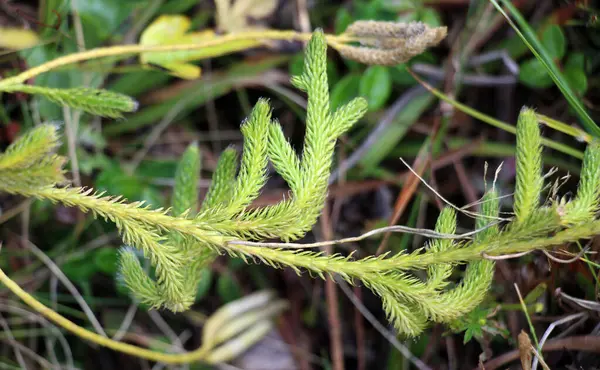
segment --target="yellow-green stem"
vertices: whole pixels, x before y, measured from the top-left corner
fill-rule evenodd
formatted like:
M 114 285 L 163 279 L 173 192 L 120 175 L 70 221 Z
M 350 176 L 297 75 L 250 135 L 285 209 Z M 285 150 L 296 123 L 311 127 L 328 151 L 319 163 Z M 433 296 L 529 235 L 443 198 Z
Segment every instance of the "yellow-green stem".
M 127 45 L 98 48 L 86 51 L 76 53 L 60 57 L 36 67 L 30 69 L 16 76 L 9 78 L 0 81 L 0 89 L 4 86 L 15 84 L 20 84 L 36 76 L 54 69 L 79 62 L 112 56 L 152 52 L 185 51 L 213 47 L 243 40 L 259 40 L 277 40 L 300 41 L 308 41 L 311 37 L 313 33 L 301 33 L 294 31 L 266 30 L 224 35 L 211 40 L 198 44 L 164 45 L 149 46 L 145 45 Z M 326 35 L 326 40 L 329 45 L 336 49 L 343 47 L 343 43 L 348 42 L 356 41 L 356 38 L 343 35 Z M 217 57 L 226 53 L 216 50 L 213 55 L 207 55 L 207 57 Z
M 303 268 L 322 273 L 336 273 L 349 278 L 362 278 L 367 274 L 422 269 L 434 264 L 451 263 L 463 263 L 483 259 L 485 254 L 498 256 L 541 249 L 589 238 L 600 234 L 600 221 L 593 221 L 588 223 L 579 225 L 560 231 L 549 237 L 536 237 L 532 239 L 520 238 L 508 238 L 471 244 L 438 252 L 429 252 L 425 253 L 417 252 L 399 255 L 390 258 L 361 260 L 352 261 L 344 258 L 337 260 L 333 260 L 327 257 L 289 253 L 281 250 L 235 244 L 230 244 L 226 248 L 234 254 L 257 257 L 262 260 L 295 268 Z M 532 230 L 531 234 L 536 234 L 536 230 Z
M 0 269 L 0 281 L 12 292 L 20 298 L 29 306 L 34 310 L 56 324 L 68 331 L 84 339 L 119 352 L 153 361 L 171 364 L 176 364 L 189 363 L 204 360 L 208 354 L 206 349 L 202 347 L 194 351 L 181 354 L 168 354 L 150 350 L 129 344 L 116 341 L 100 335 L 81 327 L 44 305 L 22 289 Z
M 485 243 L 464 248 L 453 249 L 419 255 L 412 254 L 393 258 L 373 261 L 371 268 L 381 271 L 388 269 L 409 268 L 423 268 L 433 263 L 454 263 L 472 260 L 481 259 L 484 252 L 496 252 L 500 254 L 512 253 L 537 249 L 574 241 L 583 238 L 588 238 L 600 233 L 600 221 L 595 221 L 561 231 L 550 237 L 542 238 L 517 242 L 506 241 L 500 245 L 492 245 Z M 120 342 L 104 337 L 79 326 L 44 305 L 22 289 L 0 269 L 0 281 L 12 292 L 20 298 L 34 310 L 65 329 L 82 338 L 117 351 L 154 361 L 173 364 L 186 363 L 203 360 L 207 356 L 206 349 L 200 348 L 195 351 L 182 354 L 166 354 Z M 317 268 L 324 272 L 341 273 L 351 277 L 356 271 L 348 261 L 337 263 L 330 261 L 323 261 L 322 265 L 319 257 L 311 257 L 309 265 L 303 266 L 303 256 L 294 256 L 290 264 L 301 267 Z M 271 260 L 287 264 L 280 254 L 275 250 L 237 245 L 233 247 L 229 246 L 230 250 L 258 256 L 279 257 Z M 363 261 L 363 269 L 368 264 Z
M 510 133 L 512 134 L 516 134 L 516 127 L 512 125 L 487 115 L 476 110 L 449 97 L 418 77 L 411 69 L 407 68 L 410 74 L 424 87 L 435 96 L 451 105 L 461 111 L 476 119 L 478 119 L 490 125 Z M 580 151 L 562 143 L 553 140 L 542 138 L 542 144 L 547 147 L 579 159 L 583 159 L 583 152 Z M 548 125 L 555 128 L 560 127 L 560 131 L 578 138 L 583 138 L 585 141 L 586 137 L 579 136 L 579 131 L 573 130 L 564 130 L 564 126 L 558 125 L 552 125 L 554 126 Z M 548 120 L 543 122 L 548 124 Z

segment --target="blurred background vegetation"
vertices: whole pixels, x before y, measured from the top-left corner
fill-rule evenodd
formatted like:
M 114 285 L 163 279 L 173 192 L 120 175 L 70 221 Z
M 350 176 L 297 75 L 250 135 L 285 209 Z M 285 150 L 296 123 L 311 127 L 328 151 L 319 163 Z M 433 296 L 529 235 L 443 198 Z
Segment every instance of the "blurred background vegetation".
M 354 236 L 376 227 L 397 224 L 432 229 L 443 202 L 415 179 L 398 158 L 404 158 L 442 197 L 459 206 L 476 203 L 485 190 L 484 167 L 487 161 L 491 173 L 503 163 L 495 187 L 506 196 L 514 187 L 514 136 L 503 122 L 513 127 L 522 105 L 534 108 L 541 116 L 544 136 L 555 144 L 544 152 L 544 164 L 557 169 L 563 191 L 575 191 L 586 130 L 595 134 L 568 99 L 578 101 L 594 123 L 600 119 L 600 29 L 598 5 L 586 0 L 512 1 L 526 22 L 518 25 L 540 39 L 538 51 L 560 70 L 560 82 L 571 88 L 566 99 L 544 67 L 491 2 L 462 0 L 237 0 L 239 11 L 218 12 L 213 1 L 187 0 L 0 1 L 0 27 L 33 30 L 39 38 L 34 47 L 16 47 L 0 36 L 0 72 L 4 78 L 63 55 L 102 46 L 137 43 L 144 28 L 161 14 L 184 14 L 192 19 L 192 30 L 214 29 L 223 34 L 258 27 L 309 32 L 318 27 L 339 35 L 353 20 L 421 21 L 433 26 L 447 25 L 448 36 L 441 45 L 399 66 L 366 66 L 329 53 L 329 77 L 333 109 L 359 95 L 368 99 L 369 112 L 339 144 L 327 209 L 306 241 Z M 0 194 L 2 254 L 0 266 L 36 298 L 80 324 L 92 327 L 76 298 L 83 298 L 108 335 L 120 334 L 122 340 L 158 350 L 179 351 L 198 348 L 203 321 L 219 307 L 260 289 L 272 289 L 289 303 L 289 309 L 277 319 L 277 329 L 227 366 L 245 369 L 408 369 L 415 365 L 406 351 L 432 369 L 472 369 L 482 362 L 486 369 L 520 367 L 517 336 L 523 329 L 540 337 L 552 323 L 559 323 L 551 334 L 555 349 L 543 355 L 550 368 L 600 368 L 597 352 L 600 347 L 598 257 L 591 257 L 564 265 L 537 254 L 498 262 L 492 293 L 486 303 L 450 327 L 434 326 L 418 339 L 397 338 L 383 315 L 380 303 L 367 289 L 332 286 L 306 276 L 222 257 L 207 271 L 197 294 L 198 302 L 189 313 L 150 312 L 130 299 L 115 273 L 119 238 L 115 227 L 69 208 Z M 159 207 L 169 206 L 176 164 L 190 142 L 198 142 L 202 160 L 201 195 L 205 194 L 219 154 L 231 144 L 241 150 L 240 124 L 259 97 L 267 97 L 293 145 L 301 147 L 306 98 L 289 84 L 290 75 L 301 73 L 303 43 L 278 41 L 261 48 L 200 62 L 202 77 L 183 81 L 159 70 L 141 69 L 138 57 L 83 63 L 35 77 L 35 85 L 52 87 L 101 87 L 133 96 L 141 103 L 138 111 L 118 120 L 103 119 L 58 106 L 44 98 L 19 94 L 2 96 L 0 111 L 0 145 L 4 148 L 21 133 L 43 122 L 57 122 L 65 129 L 64 152 L 69 157 L 72 182 Z M 94 346 L 51 327 L 0 287 L 0 367 L 22 368 L 15 355 L 20 352 L 31 369 L 45 366 L 41 359 L 70 359 L 76 368 L 99 369 L 162 367 Z M 423 237 L 398 234 L 337 248 L 335 252 L 365 255 L 414 249 L 423 246 Z M 273 177 L 255 205 L 276 203 L 288 192 L 282 179 Z M 466 108 L 438 99 L 412 77 L 410 71 L 451 99 L 459 100 Z M 77 290 L 67 288 L 56 275 L 60 269 Z M 472 219 L 458 219 L 463 230 L 473 229 Z M 371 319 L 383 323 L 385 332 L 374 329 Z M 505 197 L 502 204 L 510 211 L 512 199 Z M 209 368 L 200 364 L 189 364 L 187 368 Z

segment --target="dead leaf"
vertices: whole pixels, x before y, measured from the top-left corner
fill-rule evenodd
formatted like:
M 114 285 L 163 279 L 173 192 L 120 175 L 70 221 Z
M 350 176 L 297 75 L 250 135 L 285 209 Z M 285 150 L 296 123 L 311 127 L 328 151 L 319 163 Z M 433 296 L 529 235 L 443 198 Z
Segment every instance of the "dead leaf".
M 251 19 L 261 19 L 266 17 L 274 12 L 278 4 L 278 0 L 236 0 L 232 6 L 231 0 L 216 0 L 217 16 L 217 25 L 220 30 L 229 33 L 244 31 L 260 28 L 249 23 Z
M 530 339 L 527 333 L 522 330 L 518 337 L 518 346 L 523 370 L 531 370 L 532 356 L 531 350 L 532 346 Z
M 15 50 L 25 49 L 36 45 L 40 42 L 39 38 L 37 34 L 31 30 L 22 29 L 14 28 L 0 28 L 0 47 Z

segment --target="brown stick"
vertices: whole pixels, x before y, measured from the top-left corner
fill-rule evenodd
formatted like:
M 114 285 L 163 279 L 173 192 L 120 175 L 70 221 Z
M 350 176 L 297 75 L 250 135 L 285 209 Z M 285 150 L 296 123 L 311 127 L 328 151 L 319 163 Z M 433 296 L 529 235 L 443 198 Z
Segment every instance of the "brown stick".
M 566 350 L 575 350 L 600 353 L 600 336 L 578 336 L 556 339 L 546 342 L 543 347 L 542 351 L 546 352 Z M 494 370 L 499 368 L 506 364 L 519 359 L 520 354 L 518 349 L 508 352 L 485 363 L 483 367 L 487 370 Z M 473 370 L 480 370 L 477 368 Z
M 329 327 L 330 325 L 330 342 L 332 357 L 332 366 L 334 370 L 345 370 L 342 337 L 342 333 L 338 302 L 338 296 L 335 282 L 332 277 L 327 277 L 325 284 L 325 290 Z M 329 206 L 326 203 L 321 219 L 322 232 L 325 240 L 330 240 L 333 236 L 333 231 L 330 218 Z M 328 246 L 323 248 L 326 255 L 332 255 L 332 247 Z

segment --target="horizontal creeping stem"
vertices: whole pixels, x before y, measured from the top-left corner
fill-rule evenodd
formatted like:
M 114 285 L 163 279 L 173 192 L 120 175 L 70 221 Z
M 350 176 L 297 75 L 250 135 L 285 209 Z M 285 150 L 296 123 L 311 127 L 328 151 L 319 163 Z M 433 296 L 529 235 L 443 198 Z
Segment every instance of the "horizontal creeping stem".
M 98 48 L 87 51 L 75 53 L 58 58 L 28 70 L 16 76 L 2 80 L 0 80 L 0 89 L 4 86 L 15 84 L 20 84 L 36 76 L 54 69 L 79 62 L 106 57 L 123 55 L 136 54 L 151 52 L 186 51 L 218 46 L 237 41 L 262 39 L 267 40 L 308 41 L 311 37 L 313 33 L 301 33 L 293 31 L 285 31 L 269 30 L 267 31 L 260 31 L 246 32 L 238 34 L 232 34 L 216 37 L 201 44 L 159 45 L 152 46 L 142 45 L 134 45 L 114 46 L 102 48 Z M 357 38 L 343 35 L 325 35 L 326 42 L 337 50 L 343 43 L 357 41 Z M 233 51 L 228 51 L 224 52 L 215 51 L 214 55 L 207 55 L 207 57 L 216 57 Z
M 457 263 L 480 259 L 483 253 L 512 253 L 548 247 L 591 237 L 600 233 L 600 221 L 594 221 L 557 232 L 554 236 L 518 242 L 507 240 L 496 243 L 475 243 L 467 248 L 460 248 L 422 254 L 418 252 L 407 255 L 401 255 L 386 259 L 371 259 L 361 260 L 350 263 L 345 259 L 335 260 L 325 257 L 303 256 L 293 252 L 253 247 L 240 245 L 228 246 L 229 252 L 245 255 L 253 255 L 259 258 L 264 258 L 279 264 L 303 267 L 313 271 L 317 271 L 325 273 L 339 273 L 348 277 L 359 277 L 363 273 L 397 269 L 404 270 L 425 268 L 435 263 Z M 77 325 L 44 305 L 22 289 L 0 269 L 0 281 L 12 292 L 20 298 L 33 309 L 60 326 L 85 339 L 120 352 L 129 354 L 150 360 L 173 364 L 182 363 L 188 363 L 204 359 L 207 354 L 203 348 L 183 354 L 166 354 L 115 341 L 92 332 Z
M 130 219 L 159 228 L 164 231 L 174 231 L 191 237 L 200 242 L 206 243 L 206 245 L 217 246 L 224 244 L 227 240 L 223 235 L 213 229 L 210 225 L 194 220 L 171 216 L 159 211 L 141 208 L 131 204 L 117 202 L 83 193 L 81 188 L 48 188 L 29 191 L 26 189 L 21 189 L 17 192 L 22 195 L 39 198 L 61 203 L 80 208 L 83 212 L 92 211 L 104 217 L 111 216 L 116 216 L 126 219 Z
M 353 260 L 343 257 L 336 259 L 329 257 L 315 255 L 300 251 L 264 248 L 231 243 L 226 246 L 228 252 L 238 255 L 258 258 L 268 263 L 296 268 L 304 268 L 313 272 L 330 274 L 335 273 L 352 278 L 360 278 L 366 274 L 390 271 L 424 269 L 432 265 L 448 263 L 455 264 L 484 259 L 484 254 L 493 255 L 502 255 L 543 249 L 562 244 L 590 238 L 600 233 L 600 219 L 556 232 L 553 236 L 528 239 L 506 237 L 487 242 L 475 242 L 438 252 L 430 251 L 423 253 L 419 250 L 410 254 L 401 254 L 388 258 L 368 258 L 360 260 Z
M 130 206 L 84 195 L 77 189 L 72 188 L 62 189 L 38 189 L 30 195 L 76 206 L 84 210 L 92 209 L 102 216 L 104 208 L 110 207 L 110 213 L 119 213 L 121 217 L 152 223 L 163 230 L 175 231 L 230 253 L 254 257 L 273 263 L 293 267 L 305 268 L 312 271 L 327 273 L 337 273 L 351 277 L 360 277 L 363 273 L 382 272 L 392 270 L 400 270 L 421 269 L 433 264 L 448 263 L 460 263 L 482 259 L 484 253 L 490 255 L 524 252 L 589 238 L 600 233 L 600 219 L 573 226 L 563 230 L 557 225 L 553 236 L 542 236 L 524 239 L 517 235 L 511 238 L 511 233 L 492 241 L 468 242 L 461 246 L 438 252 L 423 253 L 419 251 L 409 254 L 402 254 L 387 258 L 370 258 L 352 261 L 346 258 L 335 260 L 308 252 L 256 247 L 231 243 L 235 238 L 220 234 L 208 224 L 204 225 L 196 220 L 177 218 L 159 212 Z M 529 235 L 540 235 L 548 231 L 544 226 L 539 230 L 529 230 Z M 21 191 L 20 194 L 27 195 L 27 191 Z
M 206 350 L 202 347 L 194 351 L 181 354 L 167 354 L 150 350 L 114 340 L 92 332 L 74 323 L 43 304 L 22 289 L 0 269 L 0 281 L 12 292 L 20 298 L 29 306 L 34 310 L 61 327 L 80 337 L 113 350 L 149 360 L 154 361 L 172 364 L 181 364 L 204 360 L 208 354 Z
M 474 309 L 484 298 L 492 283 L 494 262 L 481 259 L 492 256 L 531 251 L 591 237 L 600 233 L 600 221 L 594 220 L 600 208 L 600 144 L 591 143 L 584 153 L 580 185 L 576 199 L 558 198 L 541 205 L 545 177 L 542 173 L 542 142 L 538 120 L 533 110 L 524 107 L 517 122 L 516 187 L 514 198 L 514 218 L 499 218 L 499 197 L 493 189 L 481 201 L 481 214 L 468 213 L 476 218 L 477 230 L 459 237 L 474 237 L 468 241 L 456 242 L 456 211 L 466 212 L 455 207 L 442 210 L 434 232 L 394 226 L 394 230 L 416 232 L 436 238 L 415 252 L 355 259 L 354 255 L 326 255 L 305 249 L 264 248 L 266 243 L 248 244 L 245 239 L 264 240 L 277 238 L 286 241 L 298 239 L 310 230 L 320 215 L 326 201 L 327 187 L 336 140 L 364 115 L 368 107 L 366 99 L 357 98 L 332 112 L 330 104 L 326 54 L 327 42 L 347 57 L 352 55 L 340 40 L 356 41 L 344 35 L 327 37 L 319 30 L 313 35 L 284 31 L 264 31 L 224 36 L 191 45 L 144 46 L 140 45 L 106 48 L 67 56 L 25 72 L 15 78 L 0 82 L 0 90 L 16 90 L 18 79 L 31 77 L 62 65 L 109 55 L 172 50 L 195 50 L 202 59 L 261 44 L 266 39 L 305 40 L 312 36 L 308 45 L 303 73 L 291 79 L 293 85 L 308 95 L 305 144 L 300 157 L 285 137 L 279 123 L 272 119 L 269 104 L 261 98 L 241 128 L 244 144 L 238 172 L 235 151 L 229 150 L 217 167 L 205 207 L 196 215 L 197 183 L 188 182 L 189 190 L 171 211 L 161 209 L 151 210 L 141 202 L 127 203 L 122 198 L 106 196 L 91 189 L 55 187 L 66 182 L 62 167 L 64 160 L 52 152 L 59 144 L 55 127 L 43 126 L 10 146 L 0 158 L 0 190 L 61 203 L 114 222 L 127 245 L 139 248 L 154 266 L 156 279 L 148 277 L 134 253 L 121 253 L 121 272 L 128 287 L 144 301 L 155 307 L 165 307 L 177 312 L 188 308 L 194 301 L 197 283 L 202 278 L 198 273 L 220 252 L 250 260 L 261 261 L 273 267 L 290 267 L 299 273 L 304 270 L 321 276 L 336 275 L 353 284 L 359 280 L 382 300 L 384 310 L 398 331 L 413 336 L 420 334 L 429 322 L 449 323 Z M 190 354 L 169 356 L 112 341 L 79 327 L 35 300 L 0 271 L 0 281 L 37 311 L 80 337 L 116 350 L 153 360 L 173 363 L 190 361 L 205 356 L 201 349 Z M 396 39 L 382 39 L 387 62 L 407 57 L 404 46 L 415 40 L 408 35 L 428 30 L 423 24 L 408 28 L 398 24 L 361 23 L 348 29 L 361 37 L 391 35 Z M 249 208 L 267 182 L 269 161 L 290 187 L 290 197 L 275 205 L 257 209 Z M 454 265 L 465 263 L 467 267 L 462 281 L 452 288 L 450 279 Z M 423 43 L 412 45 L 414 53 L 435 43 L 446 32 L 445 27 Z M 368 48 L 358 50 L 360 61 L 373 62 Z M 427 280 L 409 272 L 416 269 L 427 270 Z M 29 92 L 49 92 L 29 87 Z M 198 176 L 199 166 L 189 171 Z M 190 260 L 195 266 L 184 268 Z M 196 162 L 199 153 L 191 153 Z M 506 224 L 500 229 L 498 221 Z M 258 42 L 248 41 L 253 36 Z

